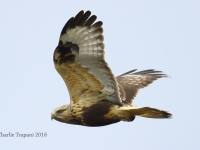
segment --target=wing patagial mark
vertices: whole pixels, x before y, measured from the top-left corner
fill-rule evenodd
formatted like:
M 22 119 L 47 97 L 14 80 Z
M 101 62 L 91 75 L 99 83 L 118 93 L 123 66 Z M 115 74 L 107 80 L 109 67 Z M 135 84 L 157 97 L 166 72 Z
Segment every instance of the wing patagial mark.
M 73 44 L 72 42 L 67 42 L 64 44 L 63 45 L 62 41 L 60 41 L 58 46 L 57 46 L 55 51 L 54 54 L 54 62 L 60 64 L 64 63 L 62 62 L 69 63 L 74 62 L 75 60 L 75 56 L 76 58 L 75 54 L 72 54 L 76 52 L 76 54 L 79 50 L 79 48 L 77 44 Z

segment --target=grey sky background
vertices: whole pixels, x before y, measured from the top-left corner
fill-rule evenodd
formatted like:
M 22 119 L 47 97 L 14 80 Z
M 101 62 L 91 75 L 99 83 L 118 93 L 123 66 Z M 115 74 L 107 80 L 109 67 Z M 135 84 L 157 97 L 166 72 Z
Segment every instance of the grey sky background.
M 91 150 L 96 149 L 100 150 L 123 149 L 129 150 L 133 149 L 142 150 L 189 150 L 187 149 L 196 150 L 200 149 L 200 116 L 199 108 L 200 102 L 200 75 L 200 0 L 145 0 L 141 1 L 137 0 L 123 1 L 112 0 L 108 1 L 99 1 L 95 0 L 87 1 L 75 0 L 71 1 L 67 0 L 30 1 L 20 0 L 16 1 L 6 0 L 2 0 L 0 7 L 0 41 L 1 45 L 0 54 L 1 57 L 0 62 L 1 73 L 0 84 L 0 112 L 1 116 L 0 127 L 0 132 L 5 134 L 18 132 L 22 134 L 29 134 L 37 132 L 43 133 L 47 132 L 47 137 L 31 137 L 27 138 L 15 137 L 0 137 L 0 149 L 27 149 L 31 150 L 50 149 L 78 149 Z M 56 121 L 51 121 L 50 116 L 51 111 L 56 107 L 69 103 L 69 98 L 67 88 L 59 75 L 54 68 L 52 57 L 54 49 L 57 45 L 60 32 L 67 20 L 71 17 L 76 15 L 81 10 L 91 10 L 92 14 L 97 15 L 98 19 L 104 22 L 105 52 L 105 57 L 113 72 L 116 76 L 132 69 L 154 69 L 163 71 L 172 77 L 160 79 L 148 87 L 140 91 L 133 103 L 137 106 L 149 106 L 169 111 L 174 115 L 173 119 L 160 120 L 137 117 L 133 122 L 122 122 L 108 126 L 95 128 L 64 124 Z

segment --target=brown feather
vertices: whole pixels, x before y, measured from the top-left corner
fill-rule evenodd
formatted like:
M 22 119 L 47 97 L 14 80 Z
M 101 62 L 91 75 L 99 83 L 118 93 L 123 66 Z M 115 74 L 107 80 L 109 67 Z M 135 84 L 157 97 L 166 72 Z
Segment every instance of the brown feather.
M 110 112 L 113 105 L 112 103 L 106 100 L 103 100 L 94 104 L 89 107 L 83 107 L 82 111 L 83 111 L 82 117 L 84 125 L 89 126 L 103 126 L 119 122 L 120 120 L 120 119 L 116 117 L 117 118 L 112 117 L 112 114 Z
M 121 100 L 119 96 L 119 90 L 117 86 L 117 83 L 110 69 L 104 59 L 104 53 L 103 34 L 102 23 L 101 21 L 94 23 L 96 19 L 94 15 L 90 17 L 90 11 L 85 12 L 81 11 L 74 17 L 70 19 L 63 28 L 61 34 L 59 44 L 56 48 L 54 54 L 54 62 L 56 69 L 61 76 L 65 82 L 68 88 L 71 99 L 71 101 L 76 102 L 81 100 L 96 99 L 97 102 L 103 99 L 107 99 L 116 104 L 121 105 Z
M 126 98 L 123 100 L 123 104 L 128 105 L 126 104 L 131 105 L 132 101 L 137 94 L 138 90 L 147 86 L 151 83 L 159 78 L 163 77 L 167 77 L 168 76 L 164 74 L 163 75 L 161 71 L 156 71 L 152 69 L 142 71 L 138 72 L 134 72 L 136 71 L 136 69 L 127 72 L 121 75 L 116 77 L 117 81 L 119 84 L 123 89 L 126 94 Z

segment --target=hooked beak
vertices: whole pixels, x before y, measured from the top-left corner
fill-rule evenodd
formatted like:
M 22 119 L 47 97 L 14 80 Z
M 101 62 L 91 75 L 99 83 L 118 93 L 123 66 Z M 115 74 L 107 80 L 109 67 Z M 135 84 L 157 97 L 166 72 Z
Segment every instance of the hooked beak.
M 51 114 L 51 120 L 53 121 L 55 115 L 53 114 Z

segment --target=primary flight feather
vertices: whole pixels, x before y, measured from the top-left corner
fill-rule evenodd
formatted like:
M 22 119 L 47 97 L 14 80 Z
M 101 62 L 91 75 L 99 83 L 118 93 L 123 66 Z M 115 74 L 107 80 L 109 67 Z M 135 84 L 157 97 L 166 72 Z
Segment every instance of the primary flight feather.
M 55 67 L 56 69 L 63 79 L 68 89 L 70 97 L 70 104 L 61 106 L 54 109 L 51 114 L 51 118 L 64 123 L 88 126 L 102 126 L 107 125 L 121 121 L 133 121 L 136 115 L 149 118 L 170 118 L 171 114 L 165 111 L 147 107 L 137 107 L 132 105 L 132 101 L 136 95 L 139 89 L 144 88 L 157 79 L 167 76 L 160 71 L 156 71 L 152 69 L 138 72 L 135 70 L 130 71 L 119 76 L 115 77 L 105 61 L 104 56 L 103 30 L 101 21 L 95 22 L 97 17 L 94 15 L 90 16 L 91 12 L 80 11 L 75 17 L 70 18 L 61 31 L 59 42 L 54 52 L 53 58 Z

